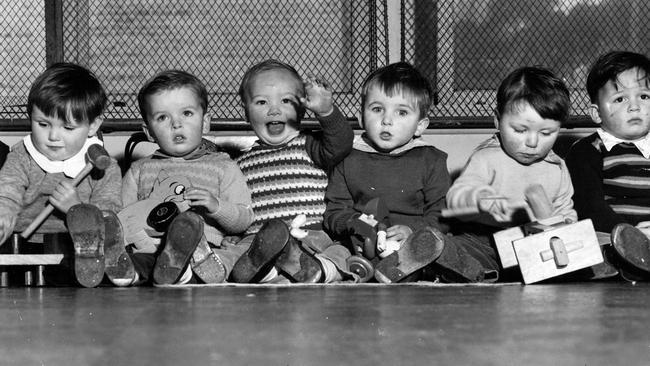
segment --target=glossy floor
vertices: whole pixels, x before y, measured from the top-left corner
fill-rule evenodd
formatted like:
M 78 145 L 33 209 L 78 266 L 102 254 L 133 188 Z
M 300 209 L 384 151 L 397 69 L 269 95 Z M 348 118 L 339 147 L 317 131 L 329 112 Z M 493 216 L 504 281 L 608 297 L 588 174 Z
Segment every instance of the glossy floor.
M 254 287 L 228 286 L 171 288 L 107 288 L 87 289 L 65 288 L 0 288 L 0 364 L 7 365 L 487 365 L 650 365 L 650 284 L 586 283 L 585 284 L 473 286 L 415 285 L 297 286 Z

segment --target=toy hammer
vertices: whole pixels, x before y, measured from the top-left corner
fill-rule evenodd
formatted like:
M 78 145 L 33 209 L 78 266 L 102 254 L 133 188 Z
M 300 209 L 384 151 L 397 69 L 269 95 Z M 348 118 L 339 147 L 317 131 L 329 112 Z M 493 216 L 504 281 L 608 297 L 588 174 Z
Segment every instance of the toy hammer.
M 86 156 L 87 163 L 80 173 L 71 181 L 72 185 L 76 187 L 92 170 L 94 168 L 104 170 L 110 166 L 111 160 L 109 155 L 105 149 L 99 144 L 93 144 L 87 149 Z M 29 238 L 32 234 L 45 220 L 53 212 L 54 208 L 49 202 L 48 204 L 44 209 L 20 235 L 25 239 Z

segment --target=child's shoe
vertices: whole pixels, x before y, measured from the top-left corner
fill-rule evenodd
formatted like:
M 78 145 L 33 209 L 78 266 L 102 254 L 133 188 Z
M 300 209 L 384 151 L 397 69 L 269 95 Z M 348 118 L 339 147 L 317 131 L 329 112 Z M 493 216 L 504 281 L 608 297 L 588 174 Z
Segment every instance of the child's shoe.
M 85 287 L 97 287 L 103 278 L 105 265 L 104 262 L 104 248 L 105 226 L 101 210 L 94 205 L 86 204 L 79 204 L 71 207 L 66 216 L 66 223 L 73 243 L 75 256 L 74 261 L 75 276 L 78 282 Z
M 219 258 L 213 251 L 203 235 L 193 254 L 190 264 L 193 271 L 205 284 L 216 283 L 221 283 L 225 281 L 226 277 L 226 268 Z
M 388 283 L 399 282 L 416 271 L 435 261 L 440 255 L 444 247 L 444 235 L 436 229 L 430 227 L 426 227 L 416 231 L 408 237 L 399 250 L 391 254 L 379 262 L 375 269 L 375 277 L 379 282 Z
M 309 252 L 294 239 L 292 237 L 282 251 L 275 262 L 275 266 L 293 281 L 301 283 L 315 283 L 322 282 L 323 271 L 320 262 L 314 256 L 314 252 Z
M 275 260 L 287 244 L 291 237 L 289 228 L 281 219 L 273 219 L 266 222 L 261 228 L 255 236 L 249 248 L 238 260 L 232 269 L 231 278 L 234 282 L 241 283 L 247 283 L 256 282 L 267 273 L 272 267 Z
M 627 224 L 619 224 L 612 230 L 612 245 L 621 262 L 620 271 L 622 276 L 628 280 L 646 280 L 650 279 L 650 239 L 642 232 L 634 226 Z
M 124 245 L 124 238 L 121 224 L 116 214 L 109 211 L 102 211 L 105 227 L 105 238 L 104 243 L 105 265 L 105 272 L 110 281 L 116 286 L 129 286 L 135 281 L 136 273 L 133 263 Z
M 172 284 L 177 282 L 186 269 L 190 262 L 192 255 L 203 237 L 204 225 L 202 218 L 198 215 L 192 212 L 187 211 L 178 215 L 171 223 L 168 228 L 163 250 L 156 259 L 153 275 L 155 284 Z

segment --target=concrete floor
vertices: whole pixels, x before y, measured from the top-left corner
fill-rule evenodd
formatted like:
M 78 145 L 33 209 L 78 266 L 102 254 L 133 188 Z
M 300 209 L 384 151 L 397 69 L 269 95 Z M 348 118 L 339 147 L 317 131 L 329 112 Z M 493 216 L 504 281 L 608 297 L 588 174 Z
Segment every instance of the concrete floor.
M 646 365 L 650 364 L 650 284 L 594 283 L 539 285 L 435 285 L 425 283 L 417 285 L 239 286 L 230 285 L 175 288 L 0 288 L 0 365 L 12 365 Z

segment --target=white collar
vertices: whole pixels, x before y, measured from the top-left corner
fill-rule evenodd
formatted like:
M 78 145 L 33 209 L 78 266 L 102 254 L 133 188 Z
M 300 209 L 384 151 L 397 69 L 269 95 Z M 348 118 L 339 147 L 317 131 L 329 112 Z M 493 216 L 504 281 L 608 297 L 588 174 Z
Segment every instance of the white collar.
M 86 165 L 86 152 L 91 145 L 96 144 L 103 146 L 103 142 L 95 136 L 87 138 L 85 143 L 79 152 L 67 160 L 61 161 L 53 161 L 38 151 L 31 140 L 31 135 L 27 135 L 23 140 L 24 145 L 27 151 L 34 160 L 42 169 L 48 173 L 58 173 L 62 172 L 66 176 L 70 178 L 76 177 Z
M 596 131 L 603 143 L 607 151 L 609 151 L 616 145 L 620 143 L 629 143 L 634 144 L 646 159 L 650 158 L 650 138 L 649 140 L 650 133 L 641 139 L 634 141 L 624 140 L 617 137 L 599 127 Z

